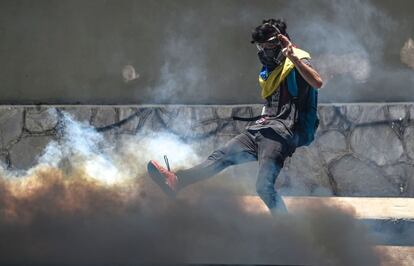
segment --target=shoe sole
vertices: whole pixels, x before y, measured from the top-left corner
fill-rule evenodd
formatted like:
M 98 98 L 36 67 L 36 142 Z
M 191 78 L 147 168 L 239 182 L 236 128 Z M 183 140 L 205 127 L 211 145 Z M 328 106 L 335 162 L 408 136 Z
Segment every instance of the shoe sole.
M 152 163 L 153 162 L 149 162 L 147 166 L 147 169 L 150 176 L 159 186 L 167 195 L 174 198 L 176 196 L 176 192 L 171 189 L 165 182 L 165 178 Z

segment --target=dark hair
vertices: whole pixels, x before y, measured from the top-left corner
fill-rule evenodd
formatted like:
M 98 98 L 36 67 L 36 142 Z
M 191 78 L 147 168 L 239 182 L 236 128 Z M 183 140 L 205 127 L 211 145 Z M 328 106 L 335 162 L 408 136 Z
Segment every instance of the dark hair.
M 253 43 L 257 42 L 262 43 L 266 41 L 271 37 L 275 35 L 276 35 L 277 31 L 278 31 L 283 35 L 290 39 L 290 38 L 286 31 L 287 27 L 286 22 L 282 19 L 276 19 L 270 18 L 272 19 L 265 19 L 263 20 L 261 25 L 258 26 L 253 30 L 251 35 L 252 37 L 251 43 Z

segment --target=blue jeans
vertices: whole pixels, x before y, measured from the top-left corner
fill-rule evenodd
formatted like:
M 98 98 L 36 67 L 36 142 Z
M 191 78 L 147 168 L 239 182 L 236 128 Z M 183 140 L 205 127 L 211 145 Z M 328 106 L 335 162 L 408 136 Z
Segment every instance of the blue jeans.
M 276 179 L 283 166 L 286 157 L 292 154 L 294 150 L 290 144 L 271 129 L 266 129 L 252 132 L 245 132 L 233 138 L 223 147 L 215 151 L 203 162 L 195 167 L 177 172 L 179 183 L 179 189 L 183 188 L 191 184 L 205 179 L 218 173 L 229 166 L 257 160 L 259 164 L 259 168 L 256 186 L 257 193 L 271 211 L 273 213 L 282 210 L 282 212 L 286 210 L 281 197 L 276 191 L 274 187 Z

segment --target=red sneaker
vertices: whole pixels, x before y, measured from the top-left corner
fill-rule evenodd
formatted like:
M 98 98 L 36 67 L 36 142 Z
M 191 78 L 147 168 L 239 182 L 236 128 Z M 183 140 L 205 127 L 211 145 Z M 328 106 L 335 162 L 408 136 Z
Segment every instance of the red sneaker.
M 175 196 L 177 191 L 177 187 L 178 179 L 175 173 L 166 169 L 153 160 L 151 160 L 148 164 L 147 166 L 148 172 L 153 180 L 158 184 L 167 195 L 171 196 Z

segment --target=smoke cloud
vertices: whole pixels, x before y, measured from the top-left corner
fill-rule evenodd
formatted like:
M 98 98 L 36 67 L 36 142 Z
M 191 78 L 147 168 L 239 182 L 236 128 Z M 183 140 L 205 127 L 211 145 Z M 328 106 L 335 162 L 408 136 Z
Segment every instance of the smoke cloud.
M 249 103 L 261 101 L 257 84 L 257 73 L 260 68 L 255 49 L 249 42 L 250 32 L 263 18 L 282 17 L 286 19 L 290 36 L 295 44 L 312 54 L 312 63 L 323 77 L 325 86 L 320 95 L 320 102 L 396 101 L 410 99 L 412 94 L 411 88 L 406 85 L 412 81 L 412 74 L 394 55 L 399 53 L 402 45 L 396 43 L 392 37 L 398 29 L 404 28 L 406 21 L 399 21 L 377 3 L 359 0 L 343 1 L 318 0 L 310 2 L 304 1 L 275 2 L 271 1 L 258 1 L 253 5 L 240 0 L 238 5 L 233 5 L 231 1 L 220 5 L 220 9 L 215 9 L 202 2 L 198 8 L 190 6 L 183 10 L 183 16 L 176 18 L 176 24 L 167 26 L 165 38 L 160 47 L 162 61 L 156 86 L 151 88 L 154 102 L 181 103 Z M 405 65 L 409 60 L 407 43 L 401 56 Z M 206 16 L 201 10 L 214 13 L 214 19 Z M 394 89 L 391 95 L 389 89 L 390 85 Z M 229 12 L 234 16 L 226 16 Z M 220 25 L 214 25 L 218 20 Z
M 63 263 L 68 264 L 91 263 L 216 263 L 256 264 L 261 263 L 331 265 L 378 265 L 385 256 L 373 249 L 373 241 L 366 227 L 354 219 L 352 210 L 342 209 L 335 206 L 296 206 L 296 212 L 273 218 L 267 213 L 251 211 L 249 202 L 240 198 L 230 189 L 213 185 L 200 186 L 196 189 L 187 188 L 176 200 L 168 199 L 146 174 L 146 160 L 160 157 L 168 150 L 173 150 L 174 167 L 187 167 L 199 160 L 191 147 L 170 135 L 132 136 L 118 145 L 109 144 L 103 136 L 85 124 L 74 121 L 70 116 L 65 115 L 60 141 L 50 143 L 36 166 L 23 175 L 11 172 L 2 168 L 0 172 L 0 263 Z

